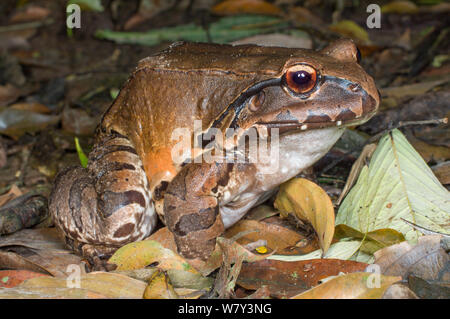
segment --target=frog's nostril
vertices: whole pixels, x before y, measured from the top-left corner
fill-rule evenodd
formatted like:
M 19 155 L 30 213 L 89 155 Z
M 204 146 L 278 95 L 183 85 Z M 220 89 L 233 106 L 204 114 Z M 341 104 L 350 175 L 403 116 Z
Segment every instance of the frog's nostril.
M 348 85 L 348 89 L 353 92 L 358 92 L 361 88 L 362 87 L 358 84 L 351 83 L 353 84 Z

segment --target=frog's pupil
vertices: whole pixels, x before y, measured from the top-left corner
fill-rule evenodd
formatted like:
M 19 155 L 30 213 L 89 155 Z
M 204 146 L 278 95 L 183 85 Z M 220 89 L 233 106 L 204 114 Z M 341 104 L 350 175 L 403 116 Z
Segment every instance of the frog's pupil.
M 292 76 L 292 80 L 298 85 L 302 85 L 307 84 L 310 80 L 311 82 L 311 74 L 305 71 L 296 71 Z

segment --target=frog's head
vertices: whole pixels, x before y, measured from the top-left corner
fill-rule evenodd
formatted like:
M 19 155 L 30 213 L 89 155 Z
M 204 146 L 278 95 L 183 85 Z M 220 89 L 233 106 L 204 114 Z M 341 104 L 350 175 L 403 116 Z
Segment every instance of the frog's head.
M 337 40 L 319 52 L 314 52 L 302 50 L 293 51 L 276 74 L 262 79 L 258 82 L 254 83 L 236 98 L 229 108 L 233 110 L 233 117 L 228 126 L 234 128 L 240 128 L 244 131 L 252 127 L 280 128 L 280 133 L 295 130 L 307 130 L 334 126 L 341 127 L 363 124 L 377 112 L 380 100 L 380 96 L 372 78 L 367 74 L 359 64 L 359 51 L 351 40 Z

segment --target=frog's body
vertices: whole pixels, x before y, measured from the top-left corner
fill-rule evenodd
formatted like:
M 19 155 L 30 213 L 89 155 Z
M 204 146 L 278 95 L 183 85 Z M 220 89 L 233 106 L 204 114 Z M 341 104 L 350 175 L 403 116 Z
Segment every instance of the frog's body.
M 150 234 L 156 223 L 156 211 L 174 234 L 180 253 L 189 258 L 207 258 L 214 247 L 216 238 L 223 230 L 239 220 L 250 208 L 271 194 L 277 186 L 313 164 L 328 151 L 341 135 L 345 126 L 364 122 L 374 114 L 379 104 L 379 97 L 373 81 L 356 62 L 356 47 L 349 41 L 343 40 L 334 43 L 320 52 L 296 49 L 250 46 L 235 46 L 204 44 L 178 44 L 159 54 L 143 60 L 122 89 L 118 97 L 102 119 L 96 145 L 90 156 L 88 169 L 79 168 L 66 170 L 58 176 L 50 201 L 50 210 L 58 227 L 73 246 L 88 244 L 82 251 L 86 254 L 112 251 L 126 243 L 142 239 Z M 185 152 L 182 161 L 174 161 L 172 151 L 179 141 L 172 136 L 176 128 L 193 128 L 195 120 L 201 121 L 203 134 L 214 127 L 224 132 L 227 128 L 240 129 L 243 133 L 252 128 L 278 128 L 280 132 L 276 171 L 268 170 L 268 163 L 257 162 L 243 163 L 203 163 L 189 162 L 193 153 Z M 291 74 L 302 75 L 312 76 L 309 83 L 303 79 L 300 86 L 291 81 Z

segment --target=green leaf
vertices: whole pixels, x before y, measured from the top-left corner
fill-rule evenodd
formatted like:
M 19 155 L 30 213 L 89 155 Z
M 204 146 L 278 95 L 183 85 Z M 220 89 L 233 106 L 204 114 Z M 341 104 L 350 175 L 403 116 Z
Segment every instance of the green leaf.
M 364 240 L 361 247 L 361 251 L 367 253 L 372 254 L 379 249 L 399 243 L 405 240 L 403 234 L 393 229 L 380 229 L 364 234 L 357 230 L 344 224 L 336 225 L 335 232 L 335 239 L 352 238 Z
M 117 88 L 111 88 L 109 92 L 112 99 L 115 100 L 119 94 L 120 92 L 121 91 Z
M 208 38 L 206 30 L 202 27 L 192 23 L 179 26 L 166 28 L 156 29 L 145 32 L 117 32 L 109 30 L 97 30 L 95 36 L 101 39 L 105 39 L 113 41 L 120 44 L 137 44 L 150 46 L 158 44 L 165 41 L 170 42 L 178 41 L 207 42 Z M 266 16 L 235 16 L 223 18 L 209 26 L 209 34 L 213 42 L 218 43 L 225 43 L 254 35 L 273 32 L 287 27 L 287 23 L 277 18 Z
M 364 166 L 356 184 L 344 200 L 336 217 L 336 225 L 345 224 L 365 234 L 379 229 L 390 228 L 398 231 L 403 234 L 408 242 L 415 243 L 421 234 L 410 225 L 404 222 L 401 218 L 433 231 L 450 234 L 450 194 L 440 183 L 428 166 L 399 130 L 395 130 L 382 137 L 368 167 Z
M 79 141 L 77 137 L 75 137 L 75 144 L 79 159 L 82 167 L 86 168 L 87 167 L 88 159 L 81 147 L 79 143 Z

